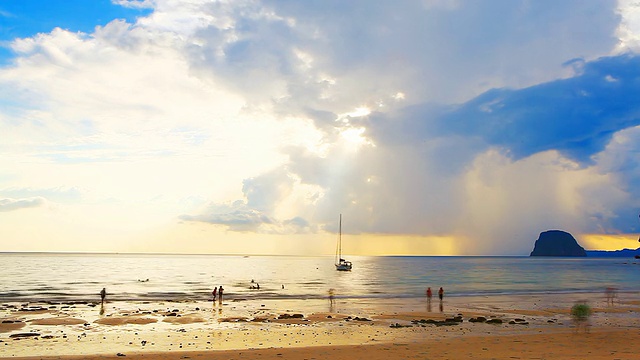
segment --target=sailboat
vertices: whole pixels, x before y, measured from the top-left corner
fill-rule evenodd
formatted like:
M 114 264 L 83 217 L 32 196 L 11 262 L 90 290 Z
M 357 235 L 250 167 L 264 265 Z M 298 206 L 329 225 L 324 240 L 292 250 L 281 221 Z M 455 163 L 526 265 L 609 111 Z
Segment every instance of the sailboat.
M 341 232 L 342 216 L 340 213 L 339 228 L 339 235 L 336 252 L 335 265 L 337 271 L 351 271 L 352 267 L 352 263 L 342 258 L 341 249 L 342 251 L 341 240 Z

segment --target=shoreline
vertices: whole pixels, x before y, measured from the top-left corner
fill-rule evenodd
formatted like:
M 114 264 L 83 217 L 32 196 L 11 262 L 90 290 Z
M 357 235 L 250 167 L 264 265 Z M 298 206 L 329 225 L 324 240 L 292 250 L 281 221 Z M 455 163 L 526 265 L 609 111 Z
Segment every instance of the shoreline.
M 0 308 L 0 358 L 19 358 L 70 359 L 74 356 L 93 358 L 115 357 L 119 353 L 129 357 L 142 356 L 165 360 L 185 351 L 212 354 L 231 350 L 235 354 L 255 351 L 268 353 L 274 349 L 288 352 L 301 348 L 317 351 L 341 352 L 353 346 L 387 346 L 400 342 L 412 348 L 418 344 L 443 347 L 441 352 L 480 337 L 482 342 L 505 341 L 510 337 L 524 337 L 535 344 L 539 339 L 555 334 L 568 342 L 573 335 L 589 341 L 603 336 L 639 339 L 640 305 L 637 293 L 620 293 L 615 306 L 608 305 L 603 294 L 572 293 L 535 296 L 506 296 L 446 297 L 440 310 L 440 302 L 435 298 L 428 307 L 426 299 L 336 299 L 333 305 L 327 300 L 224 300 L 222 304 L 203 301 L 127 302 L 107 302 L 103 308 L 92 303 L 82 304 L 50 305 L 43 303 L 3 303 Z M 575 326 L 569 315 L 570 306 L 577 300 L 588 300 L 594 311 L 590 324 L 591 334 L 574 334 Z M 502 320 L 501 325 L 469 321 L 479 317 Z M 443 320 L 456 318 L 463 320 L 452 324 L 442 324 Z M 524 339 L 513 339 L 520 345 Z M 37 335 L 14 336 L 29 333 Z

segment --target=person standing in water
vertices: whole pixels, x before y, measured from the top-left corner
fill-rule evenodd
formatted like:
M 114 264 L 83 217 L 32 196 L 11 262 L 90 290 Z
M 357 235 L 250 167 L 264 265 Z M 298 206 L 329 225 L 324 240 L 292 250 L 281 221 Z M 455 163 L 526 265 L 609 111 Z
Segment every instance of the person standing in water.
M 444 291 L 442 287 L 441 286 L 438 292 L 439 299 L 442 303 L 444 292 Z
M 212 301 L 215 302 L 217 297 L 217 287 L 214 287 L 213 291 L 212 292 Z
M 100 293 L 101 297 L 101 304 L 104 305 L 104 303 L 106 296 L 106 288 L 103 288 Z
M 222 303 L 223 297 L 224 288 L 221 286 L 219 286 L 218 293 L 218 299 L 219 303 Z

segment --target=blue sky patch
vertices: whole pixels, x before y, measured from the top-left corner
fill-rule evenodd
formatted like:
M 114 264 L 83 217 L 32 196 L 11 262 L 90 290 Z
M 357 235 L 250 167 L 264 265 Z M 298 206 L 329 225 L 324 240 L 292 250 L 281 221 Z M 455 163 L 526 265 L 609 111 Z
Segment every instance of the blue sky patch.
M 137 9 L 127 8 L 114 4 L 109 0 L 74 0 L 56 1 L 34 0 L 21 0 L 17 1 L 0 1 L 0 64 L 7 62 L 14 55 L 7 46 L 13 39 L 29 37 L 39 33 L 47 33 L 57 27 L 76 32 L 91 33 L 95 27 L 104 25 L 115 19 L 124 19 L 129 22 L 134 22 L 136 17 L 143 16 L 151 12 L 150 9 Z

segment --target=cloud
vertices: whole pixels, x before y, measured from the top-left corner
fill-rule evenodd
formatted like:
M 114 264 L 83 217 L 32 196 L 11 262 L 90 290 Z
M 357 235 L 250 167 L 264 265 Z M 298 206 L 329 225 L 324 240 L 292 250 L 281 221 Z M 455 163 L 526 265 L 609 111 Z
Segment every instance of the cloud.
M 157 32 L 118 19 L 90 34 L 74 33 L 60 29 L 30 38 L 15 40 L 12 46 L 19 55 L 15 63 L 0 70 L 0 96 L 10 111 L 0 113 L 0 125 L 5 136 L 0 149 L 13 155 L 1 159 L 0 175 L 12 180 L 0 183 L 3 188 L 43 188 L 70 187 L 80 188 L 100 199 L 116 198 L 126 202 L 162 197 L 178 202 L 183 198 L 211 194 L 209 187 L 215 183 L 216 189 L 213 201 L 229 201 L 229 195 L 240 191 L 242 180 L 281 163 L 282 156 L 277 147 L 283 137 L 295 139 L 299 128 L 307 129 L 309 125 L 277 120 L 270 114 L 242 114 L 244 98 L 214 83 L 192 75 L 183 57 L 181 43 L 170 34 Z M 45 168 L 49 177 L 42 177 Z
M 456 6 L 420 1 L 378 1 L 374 7 L 367 1 L 332 1 L 309 4 L 277 1 L 235 1 L 231 3 L 176 3 L 159 1 L 154 14 L 143 21 L 145 27 L 169 30 L 189 39 L 185 47 L 189 62 L 194 72 L 242 93 L 253 103 L 273 102 L 280 111 L 303 113 L 344 112 L 364 103 L 373 108 L 378 106 L 393 107 L 397 92 L 405 94 L 405 101 L 411 104 L 429 101 L 446 103 L 464 101 L 490 88 L 507 86 L 524 87 L 563 76 L 567 71 L 558 65 L 575 56 L 590 58 L 607 53 L 617 42 L 615 32 L 620 20 L 615 11 L 616 1 L 606 1 L 588 4 L 578 1 L 554 3 L 500 1 L 488 3 L 463 2 Z
M 13 211 L 21 209 L 31 208 L 43 206 L 46 202 L 45 198 L 37 197 L 32 198 L 15 199 L 11 198 L 0 198 L 0 212 L 4 212 Z
M 433 126 L 436 133 L 479 137 L 489 145 L 501 147 L 517 160 L 546 150 L 558 150 L 565 156 L 584 164 L 590 162 L 593 155 L 602 151 L 616 132 L 640 124 L 640 108 L 633 99 L 635 94 L 640 90 L 637 80 L 640 76 L 640 57 L 630 54 L 602 58 L 586 63 L 582 73 L 571 78 L 554 81 L 519 90 L 499 89 L 490 91 L 466 103 L 459 108 L 437 120 Z
M 388 115 L 378 112 L 359 118 L 350 119 L 350 125 L 365 127 L 364 135 L 372 142 L 359 144 L 355 150 L 349 150 L 349 140 L 328 134 L 332 141 L 321 153 L 295 146 L 286 150 L 290 158 L 287 164 L 263 176 L 245 180 L 243 190 L 246 198 L 230 214 L 270 214 L 260 224 L 279 223 L 277 213 L 300 184 L 316 186 L 318 196 L 313 203 L 296 203 L 294 208 L 300 213 L 313 213 L 312 222 L 330 223 L 339 211 L 349 219 L 349 233 L 432 235 L 457 234 L 468 253 L 518 254 L 527 252 L 535 235 L 547 229 L 560 228 L 576 232 L 622 233 L 637 230 L 637 220 L 630 210 L 640 197 L 636 187 L 640 184 L 633 155 L 638 153 L 634 140 L 640 137 L 638 107 L 632 99 L 636 92 L 640 56 L 626 54 L 583 62 L 582 71 L 572 77 L 521 89 L 494 89 L 458 106 L 415 105 Z M 226 209 L 217 208 L 203 212 L 221 214 Z M 343 130 L 343 125 L 336 123 L 333 130 L 338 133 Z M 203 220 L 220 224 L 232 222 L 210 221 L 205 214 Z
M 640 151 L 640 127 L 636 126 L 617 132 L 607 146 L 604 151 L 596 155 L 595 159 L 599 173 L 610 177 L 615 186 L 610 192 L 605 188 L 592 189 L 592 193 L 586 194 L 589 198 L 614 200 L 616 204 L 603 209 L 602 213 L 609 216 L 599 216 L 593 224 L 598 226 L 589 228 L 593 233 L 620 234 L 640 233 L 640 222 L 638 218 L 640 208 L 637 204 L 640 199 Z M 610 196 L 616 192 L 622 193 L 623 196 Z
M 14 18 L 16 17 L 15 14 L 13 14 L 7 11 L 4 11 L 0 9 L 0 17 L 10 18 Z
M 280 234 L 293 234 L 314 232 L 319 230 L 302 217 L 298 216 L 284 219 L 278 215 L 277 209 L 285 199 L 291 196 L 297 181 L 284 169 L 278 168 L 258 177 L 245 179 L 243 187 L 244 200 L 238 200 L 230 204 L 210 204 L 198 215 L 181 215 L 180 220 L 201 222 L 226 226 L 229 230 L 245 232 L 250 231 L 261 233 Z
M 194 216 L 186 215 L 181 216 L 181 220 L 200 221 L 208 223 L 228 226 L 231 231 L 268 231 L 276 231 L 272 228 L 280 225 L 273 217 L 274 208 L 290 189 L 292 181 L 283 169 L 278 169 L 255 178 L 244 179 L 242 191 L 246 200 L 239 200 L 229 204 L 210 204 L 201 215 Z
M 44 198 L 50 201 L 53 201 L 57 203 L 71 203 L 82 199 L 82 193 L 81 189 L 75 188 L 66 188 L 62 187 L 42 189 L 28 188 L 14 188 L 0 189 L 0 195 L 2 195 L 11 198 L 21 198 L 40 199 Z
M 267 234 L 295 234 L 308 233 L 316 230 L 304 219 L 300 217 L 282 220 L 277 220 L 258 210 L 252 208 L 242 201 L 237 201 L 231 204 L 212 204 L 200 215 L 181 215 L 180 219 L 186 221 L 192 221 L 225 226 L 229 231 L 246 232 L 253 232 Z
M 155 0 L 111 0 L 112 2 L 113 3 L 127 8 L 140 9 L 149 9 L 153 8 L 155 4 Z
M 264 214 L 247 206 L 247 204 L 241 201 L 237 201 L 229 205 L 213 205 L 208 208 L 205 214 L 196 216 L 184 215 L 180 217 L 182 220 L 191 221 L 199 221 L 213 224 L 226 225 L 232 230 L 237 231 L 257 231 L 262 224 L 269 225 L 275 222 Z

